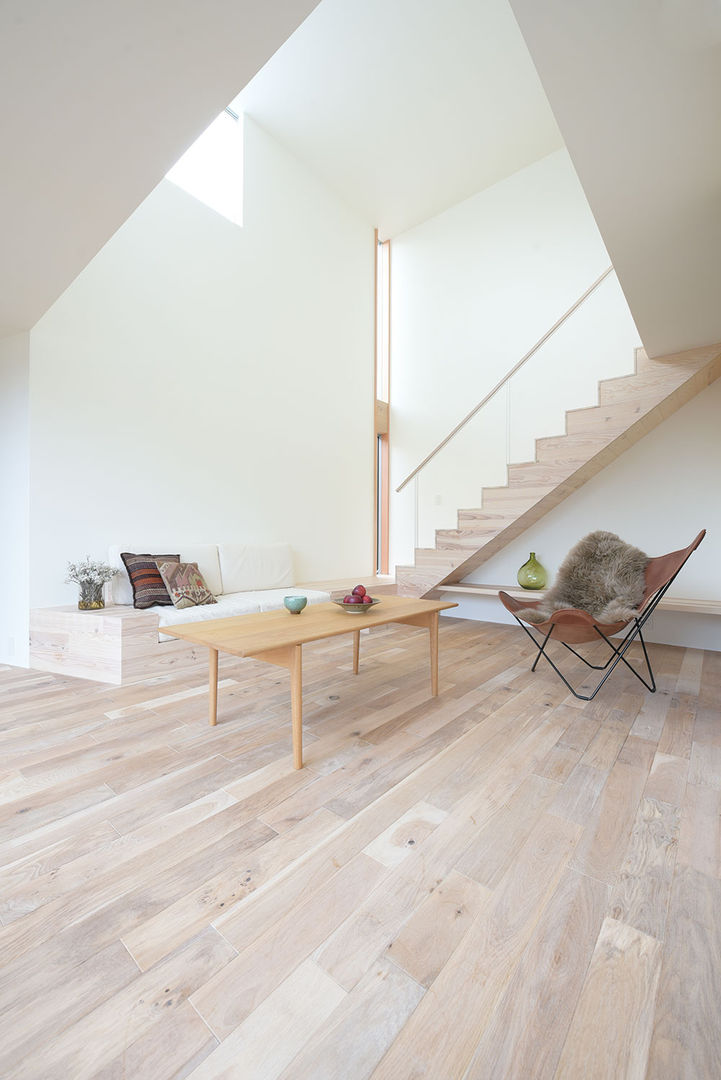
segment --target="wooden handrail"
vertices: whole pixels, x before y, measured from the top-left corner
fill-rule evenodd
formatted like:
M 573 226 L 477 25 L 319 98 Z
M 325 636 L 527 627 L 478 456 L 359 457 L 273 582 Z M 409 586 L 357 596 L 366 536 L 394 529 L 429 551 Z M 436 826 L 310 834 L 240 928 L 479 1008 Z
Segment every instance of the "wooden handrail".
M 493 388 L 444 438 L 401 483 L 395 490 L 398 494 L 460 431 L 505 385 L 595 290 L 614 269 L 611 265 L 602 274 L 573 304 Z

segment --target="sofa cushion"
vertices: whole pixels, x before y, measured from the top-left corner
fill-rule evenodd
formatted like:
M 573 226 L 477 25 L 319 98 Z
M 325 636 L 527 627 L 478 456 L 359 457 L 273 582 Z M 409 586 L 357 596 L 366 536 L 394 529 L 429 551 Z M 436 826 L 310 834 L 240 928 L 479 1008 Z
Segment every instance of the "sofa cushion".
M 222 544 L 218 547 L 223 589 L 223 593 L 234 593 L 246 591 L 293 587 L 294 577 L 292 549 L 286 544 L 263 545 Z
M 153 609 L 158 614 L 159 626 L 159 641 L 177 640 L 163 633 L 161 627 L 204 620 L 227 618 L 247 614 L 257 614 L 260 610 L 259 605 L 245 596 L 233 597 L 221 595 L 215 605 L 207 605 L 183 609 L 178 609 L 173 607 L 159 606 Z
M 172 601 L 158 569 L 158 562 L 170 563 L 179 561 L 179 555 L 166 554 L 158 555 L 146 553 L 138 554 L 127 552 L 122 552 L 121 557 L 131 583 L 133 596 L 133 607 L 140 609 L 146 609 L 156 605 L 163 605 L 172 606 Z
M 284 598 L 288 595 L 305 595 L 309 604 L 328 602 L 331 598 L 330 593 L 319 590 L 300 588 L 290 588 L 286 587 L 281 589 L 256 590 L 243 594 L 259 606 L 260 612 L 278 610 L 284 607 Z
M 203 577 L 196 563 L 178 562 L 167 562 L 158 561 L 158 569 L 175 609 L 191 608 L 196 606 L 213 605 L 217 604 L 215 597 L 209 590 Z
M 109 549 L 108 562 L 110 566 L 115 568 L 119 571 L 112 579 L 110 583 L 110 591 L 114 604 L 133 605 L 133 592 L 128 574 L 120 554 L 123 549 L 119 546 L 113 546 Z
M 218 548 L 216 544 L 188 545 L 182 543 L 179 545 L 181 562 L 196 563 L 209 591 L 216 596 L 223 592 L 222 582 L 218 554 Z

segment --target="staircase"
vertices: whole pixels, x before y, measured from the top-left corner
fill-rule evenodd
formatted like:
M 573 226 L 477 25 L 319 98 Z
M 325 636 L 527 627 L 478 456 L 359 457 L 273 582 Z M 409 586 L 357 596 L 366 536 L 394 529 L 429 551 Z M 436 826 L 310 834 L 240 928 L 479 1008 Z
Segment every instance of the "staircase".
M 566 412 L 566 434 L 536 440 L 536 461 L 508 465 L 508 482 L 504 487 L 483 488 L 480 508 L 458 510 L 458 528 L 436 530 L 436 547 L 415 550 L 415 565 L 396 567 L 397 592 L 407 596 L 427 596 L 445 584 L 458 583 L 528 528 L 721 375 L 721 344 L 650 360 L 642 349 L 636 350 L 636 373 L 599 382 L 599 405 Z

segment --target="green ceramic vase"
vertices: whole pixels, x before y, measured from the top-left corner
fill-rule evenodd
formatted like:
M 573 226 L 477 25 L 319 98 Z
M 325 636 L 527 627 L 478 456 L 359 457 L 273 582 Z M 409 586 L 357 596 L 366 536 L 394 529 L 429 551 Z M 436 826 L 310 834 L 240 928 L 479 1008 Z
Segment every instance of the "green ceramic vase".
M 528 560 L 519 570 L 517 576 L 518 585 L 526 589 L 533 590 L 542 589 L 546 586 L 547 580 L 547 575 L 545 569 L 536 559 L 535 552 L 531 552 Z

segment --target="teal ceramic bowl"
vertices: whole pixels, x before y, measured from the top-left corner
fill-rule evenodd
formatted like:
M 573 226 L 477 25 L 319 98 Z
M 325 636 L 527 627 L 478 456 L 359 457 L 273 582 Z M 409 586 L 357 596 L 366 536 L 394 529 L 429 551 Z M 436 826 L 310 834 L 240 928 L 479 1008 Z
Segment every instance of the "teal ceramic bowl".
M 300 595 L 289 595 L 284 598 L 284 605 L 289 612 L 293 614 L 300 614 L 307 605 L 307 597 Z

